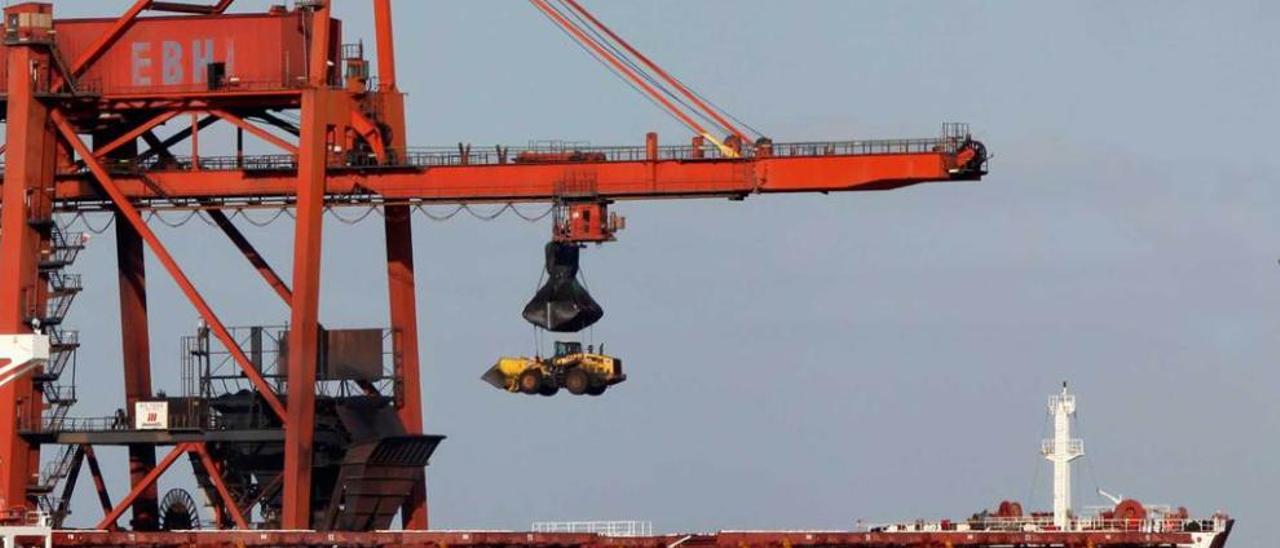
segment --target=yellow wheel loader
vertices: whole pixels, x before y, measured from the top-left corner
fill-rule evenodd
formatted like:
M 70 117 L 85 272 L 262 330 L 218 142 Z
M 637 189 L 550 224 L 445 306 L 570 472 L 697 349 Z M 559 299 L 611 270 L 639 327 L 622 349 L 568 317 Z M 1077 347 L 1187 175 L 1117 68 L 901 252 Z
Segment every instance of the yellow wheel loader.
M 599 354 L 589 347 L 585 353 L 581 343 L 557 341 L 555 345 L 555 355 L 550 358 L 503 357 L 480 378 L 498 389 L 514 393 L 535 394 L 554 396 L 562 387 L 572 394 L 598 396 L 604 393 L 609 386 L 623 382 L 626 378 L 622 371 L 622 360 L 603 354 L 603 345 Z

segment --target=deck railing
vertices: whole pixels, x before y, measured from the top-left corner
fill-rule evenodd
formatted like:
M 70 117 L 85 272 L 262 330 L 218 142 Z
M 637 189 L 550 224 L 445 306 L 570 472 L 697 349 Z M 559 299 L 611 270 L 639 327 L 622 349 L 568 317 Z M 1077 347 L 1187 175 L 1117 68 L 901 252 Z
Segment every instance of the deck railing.
M 871 532 L 905 533 L 916 532 L 964 531 L 971 532 L 1055 532 L 1065 530 L 1056 527 L 1051 516 L 1037 517 L 1002 517 L 988 516 L 982 519 L 973 519 L 961 521 L 920 521 L 901 523 L 866 525 L 865 529 Z M 1212 532 L 1225 530 L 1226 518 L 1218 516 L 1207 519 L 1191 519 L 1168 516 L 1140 519 L 1123 519 L 1096 517 L 1072 519 L 1065 531 L 1073 532 L 1133 532 L 1156 533 Z
M 531 527 L 533 533 L 575 533 L 596 534 L 608 537 L 649 537 L 653 535 L 653 522 L 628 520 L 629 521 L 573 521 L 551 522 L 534 522 Z

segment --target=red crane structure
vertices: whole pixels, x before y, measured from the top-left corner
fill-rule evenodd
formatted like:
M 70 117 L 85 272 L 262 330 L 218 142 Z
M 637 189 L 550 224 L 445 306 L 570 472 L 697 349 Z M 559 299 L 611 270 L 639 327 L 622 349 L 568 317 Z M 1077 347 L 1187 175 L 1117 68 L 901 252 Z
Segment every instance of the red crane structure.
M 202 339 L 222 348 L 273 433 L 251 432 L 279 448 L 280 470 L 275 476 L 244 477 L 214 444 L 237 441 L 235 428 L 203 422 L 195 429 L 141 430 L 131 415 L 98 427 L 51 413 L 56 401 L 48 364 L 0 386 L 0 509 L 12 515 L 41 506 L 41 445 L 65 444 L 71 485 L 82 461 L 90 464 L 105 514 L 97 529 L 116 530 L 118 517 L 131 508 L 135 530 L 158 528 L 156 479 L 181 455 L 190 454 L 202 481 L 222 503 L 217 525 L 242 529 L 253 527 L 253 505 L 266 498 L 280 501 L 268 521 L 277 529 L 358 531 L 377 527 L 338 516 L 353 505 L 356 472 L 343 468 L 339 478 L 318 476 L 317 390 L 333 347 L 319 319 L 321 258 L 324 247 L 322 229 L 327 209 L 354 206 L 383 209 L 394 391 L 390 399 L 407 447 L 429 453 L 424 437 L 412 236 L 412 211 L 423 204 L 548 203 L 557 209 L 552 239 L 570 244 L 610 241 L 621 224 L 608 208 L 617 201 L 676 198 L 745 198 L 754 194 L 886 190 L 927 182 L 974 181 L 985 175 L 986 149 L 960 125 L 947 125 L 939 138 L 778 144 L 755 133 L 663 70 L 572 0 L 530 0 L 534 7 L 610 68 L 692 130 L 693 138 L 677 146 L 660 145 L 654 133 L 638 147 L 534 146 L 523 149 L 414 149 L 406 143 L 405 98 L 397 83 L 390 0 L 371 0 L 377 35 L 376 78 L 359 44 L 346 43 L 328 0 L 301 1 L 263 13 L 225 13 L 233 0 L 212 5 L 140 0 L 114 19 L 54 19 L 52 4 L 31 2 L 6 7 L 0 73 L 4 75 L 5 162 L 0 215 L 0 335 L 51 335 L 53 346 L 75 344 L 57 331 L 59 296 L 76 288 L 59 269 L 79 246 L 54 220 L 57 213 L 105 212 L 115 217 L 126 408 L 155 399 L 151 376 L 144 249 L 150 251 L 203 319 Z M 159 210 L 187 210 L 205 215 L 221 228 L 291 311 L 280 342 L 281 370 L 268 372 L 254 347 L 218 316 L 218 308 L 147 223 L 146 213 Z M 229 209 L 286 207 L 296 219 L 291 281 L 277 274 L 230 219 Z M 113 504 L 102 483 L 92 446 L 105 443 L 129 447 L 131 492 Z M 411 486 L 395 500 L 406 529 L 428 529 L 425 477 L 421 465 L 396 480 Z M 234 154 L 201 140 L 201 130 L 218 122 L 235 128 Z M 245 154 L 245 133 L 279 150 L 278 155 Z M 349 486 L 333 494 L 312 492 L 323 481 Z M 157 130 L 168 123 L 191 124 L 163 138 Z M 187 140 L 192 154 L 180 156 L 170 150 Z M 377 455 L 362 463 L 367 478 Z M 358 385 L 367 393 L 378 393 L 368 382 Z

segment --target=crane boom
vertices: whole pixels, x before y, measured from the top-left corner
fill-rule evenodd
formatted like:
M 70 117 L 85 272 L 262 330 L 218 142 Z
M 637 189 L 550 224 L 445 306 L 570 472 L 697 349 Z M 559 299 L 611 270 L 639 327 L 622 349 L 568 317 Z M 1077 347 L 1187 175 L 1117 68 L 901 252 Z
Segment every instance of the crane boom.
M 457 152 L 410 154 L 405 165 L 370 168 L 336 166 L 326 177 L 326 196 L 334 205 L 397 202 L 459 203 L 478 202 L 546 202 L 568 197 L 591 197 L 610 200 L 705 197 L 738 197 L 766 193 L 888 190 L 921 183 L 976 180 L 985 173 L 986 154 L 980 143 L 963 134 L 931 139 L 775 144 L 770 152 L 742 159 L 697 157 L 701 151 L 686 146 L 660 149 L 650 158 L 644 148 L 580 149 L 577 154 L 595 160 L 519 164 L 508 151 L 502 161 L 496 153 L 472 153 L 466 159 Z M 190 169 L 191 159 L 180 159 L 187 169 L 156 167 L 152 169 L 123 168 L 113 177 L 125 196 L 143 208 L 206 208 L 212 203 L 290 199 L 296 193 L 296 158 L 290 155 L 250 158 L 248 167 L 237 167 L 237 158 L 202 158 L 200 170 Z M 61 210 L 94 210 L 109 206 L 98 186 L 79 173 L 62 177 L 57 186 L 57 207 Z
M 980 180 L 986 173 L 987 149 L 963 125 L 949 124 L 934 138 L 788 143 L 746 140 L 736 121 L 663 70 L 572 0 L 530 0 L 536 8 L 694 131 L 677 146 L 661 146 L 652 132 L 641 147 L 566 146 L 473 150 L 471 146 L 421 149 L 407 147 L 404 99 L 395 75 L 390 0 L 373 1 L 381 82 L 374 82 L 361 43 L 343 43 L 342 22 L 331 17 L 330 0 L 307 0 L 257 13 L 224 14 L 232 0 L 193 3 L 137 0 L 117 19 L 54 19 L 52 3 L 25 2 L 5 7 L 5 39 L 0 46 L 0 112 L 6 125 L 0 219 L 0 336 L 30 337 L 44 314 L 61 321 L 59 281 L 69 261 L 50 261 L 50 253 L 67 248 L 55 212 L 101 212 L 115 215 L 126 404 L 152 394 L 143 249 L 148 248 L 229 355 L 227 363 L 243 375 L 280 454 L 268 473 L 222 481 L 230 461 L 211 464 L 202 441 L 190 441 L 157 462 L 153 438 L 131 438 L 131 492 L 106 512 L 100 528 L 110 527 L 132 506 L 136 527 L 152 527 L 156 480 L 182 451 L 201 454 L 209 480 L 224 500 L 259 500 L 265 526 L 291 530 L 334 529 L 337 517 L 376 507 L 379 521 L 362 521 L 368 529 L 387 526 L 398 508 L 407 527 L 427 529 L 426 482 L 421 470 L 439 438 L 425 435 L 418 355 L 412 205 L 537 202 L 554 204 L 550 250 L 579 249 L 586 242 L 608 242 L 625 223 L 607 208 L 620 200 L 744 197 L 759 194 L 886 190 L 924 183 Z M 334 441 L 316 436 L 321 338 L 320 308 L 326 209 L 345 206 L 383 208 L 392 373 L 386 395 L 366 382 L 366 397 L 385 397 L 404 437 L 388 453 L 417 455 L 400 463 L 417 471 L 374 491 L 312 488 L 314 481 L 335 481 L 333 463 L 312 460 Z M 204 210 L 289 307 L 282 388 L 270 385 L 253 352 L 246 352 L 191 274 L 140 212 L 167 209 Z M 24 511 L 42 489 L 40 445 L 55 439 L 63 425 L 45 406 L 65 403 L 49 382 L 21 372 L 0 390 L 0 514 Z M 222 211 L 254 207 L 290 209 L 295 217 L 290 281 L 283 280 Z M 231 125 L 237 139 L 216 149 L 200 132 L 219 121 Z M 245 133 L 284 152 L 266 156 L 245 154 Z M 146 10 L 183 14 L 139 18 Z M 190 143 L 186 158 L 170 149 Z M 0 352 L 0 365 L 21 355 Z M 59 338 L 62 357 L 73 346 Z M 190 127 L 160 128 L 188 120 Z

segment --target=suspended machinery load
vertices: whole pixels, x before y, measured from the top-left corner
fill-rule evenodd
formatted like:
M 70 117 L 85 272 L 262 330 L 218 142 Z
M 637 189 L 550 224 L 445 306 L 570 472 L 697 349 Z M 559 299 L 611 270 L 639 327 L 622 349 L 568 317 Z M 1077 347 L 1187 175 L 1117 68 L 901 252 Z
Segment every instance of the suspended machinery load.
M 585 394 L 595 396 L 603 394 L 609 386 L 626 381 L 621 360 L 604 354 L 602 346 L 599 354 L 590 345 L 584 353 L 581 342 L 556 341 L 555 355 L 548 359 L 521 357 L 503 357 L 480 378 L 499 389 L 514 393 L 537 394 L 553 397 L 562 387 L 575 395 Z
M 580 244 L 553 241 L 548 243 L 545 248 L 547 281 L 537 292 L 524 309 L 523 316 L 529 322 L 548 331 L 570 333 L 580 331 L 594 324 L 604 316 L 603 310 L 578 280 Z

